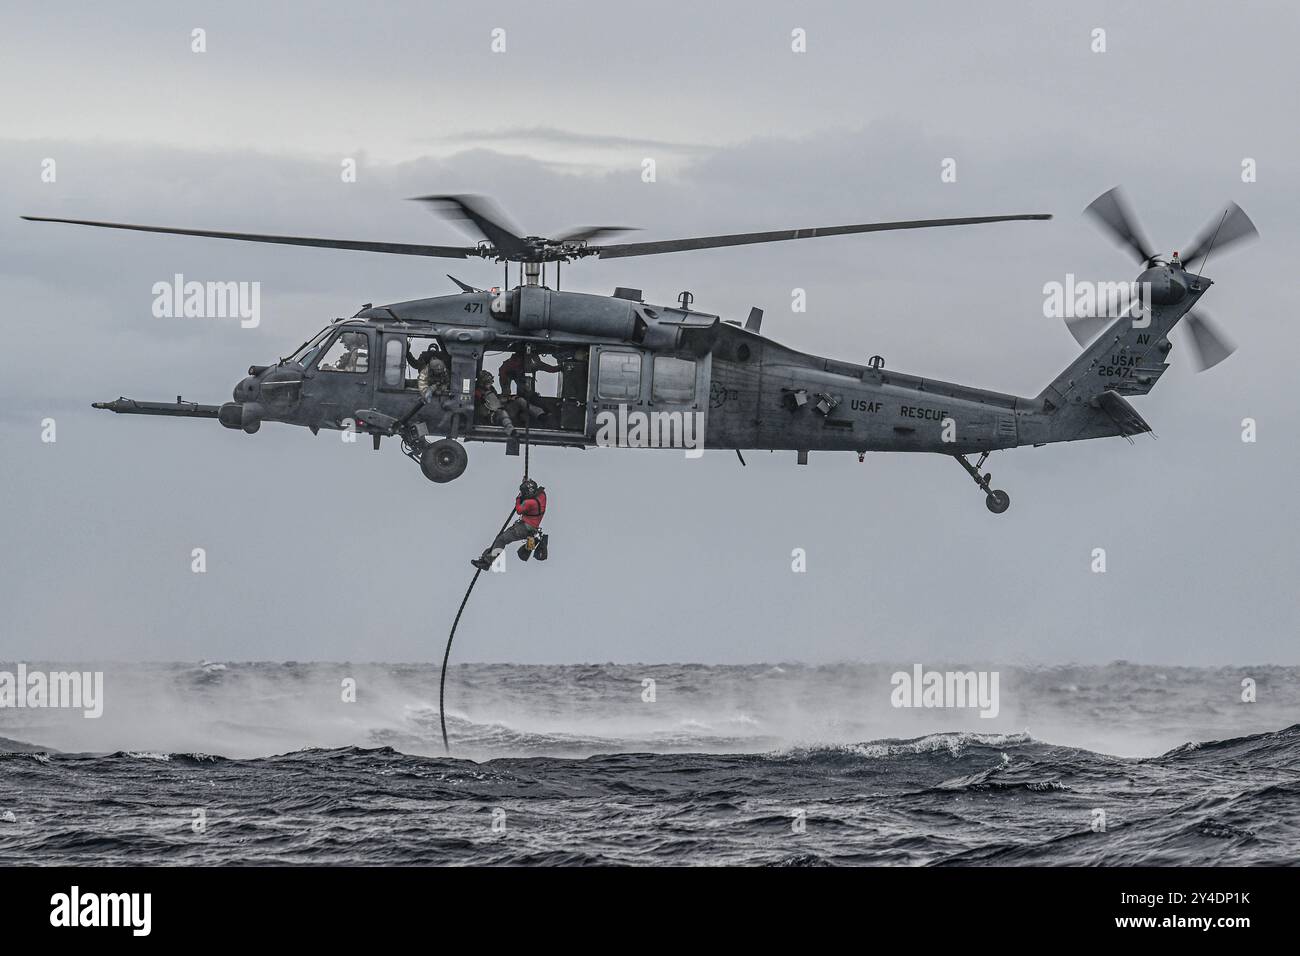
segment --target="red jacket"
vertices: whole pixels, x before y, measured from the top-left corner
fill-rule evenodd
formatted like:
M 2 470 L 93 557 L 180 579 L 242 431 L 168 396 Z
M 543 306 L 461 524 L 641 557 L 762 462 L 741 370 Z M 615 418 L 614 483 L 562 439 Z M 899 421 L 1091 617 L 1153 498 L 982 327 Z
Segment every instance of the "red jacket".
M 540 489 L 535 497 L 527 499 L 517 496 L 515 510 L 527 526 L 534 529 L 539 528 L 546 509 L 546 494 L 544 489 Z
M 507 393 L 511 391 L 511 382 L 517 378 L 522 380 L 524 373 L 524 360 L 522 354 L 515 353 L 501 365 L 498 371 L 498 378 L 502 392 Z

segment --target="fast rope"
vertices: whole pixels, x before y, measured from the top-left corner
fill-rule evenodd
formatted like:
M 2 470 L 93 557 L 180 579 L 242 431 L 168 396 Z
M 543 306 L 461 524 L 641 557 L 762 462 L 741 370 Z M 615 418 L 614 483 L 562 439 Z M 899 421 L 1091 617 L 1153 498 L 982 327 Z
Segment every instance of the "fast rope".
M 482 571 L 477 568 L 460 605 L 451 629 L 445 649 L 440 678 L 440 688 L 439 705 L 441 729 L 445 752 L 450 754 L 445 715 L 445 689 L 447 669 L 450 652 L 455 633 L 468 600 Z M 515 513 L 513 507 L 498 533 L 503 532 Z
M 529 378 L 529 393 L 524 396 L 525 444 L 524 481 L 528 481 L 529 475 L 530 434 L 531 412 L 531 403 L 536 394 L 535 389 L 535 370 Z M 524 364 L 524 376 L 530 376 L 530 364 L 531 346 L 529 342 L 525 345 Z
M 482 571 L 477 568 L 457 611 L 445 648 L 440 677 L 439 707 L 441 730 L 445 752 L 450 755 L 450 750 L 445 717 L 445 684 L 451 646 L 460 620 L 469 598 Z M 525 420 L 525 435 L 524 448 L 525 454 L 524 481 L 529 477 L 530 426 L 531 414 L 529 407 L 525 404 L 524 416 Z M 499 531 L 498 536 L 505 530 L 516 513 L 512 507 Z M 530 345 L 525 345 L 525 374 L 527 374 L 530 354 Z M 529 396 L 525 396 L 525 403 L 529 401 Z M 532 381 L 535 388 L 535 373 Z

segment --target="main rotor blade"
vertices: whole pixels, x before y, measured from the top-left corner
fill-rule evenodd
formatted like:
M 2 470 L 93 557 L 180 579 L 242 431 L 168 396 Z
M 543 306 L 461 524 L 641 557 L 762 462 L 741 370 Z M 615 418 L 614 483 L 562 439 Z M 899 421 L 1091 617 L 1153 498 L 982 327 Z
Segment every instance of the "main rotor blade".
M 268 243 L 431 257 L 463 259 L 479 253 L 477 247 L 459 247 L 328 239 L 318 238 L 186 229 L 97 221 L 28 216 L 20 217 L 29 221 L 62 223 L 145 232 Z
M 1183 324 L 1187 330 L 1198 371 L 1204 371 L 1216 365 L 1228 357 L 1236 350 L 1236 346 L 1226 337 L 1217 324 L 1211 321 L 1205 313 L 1192 310 L 1183 317 Z
M 1099 196 L 1083 210 L 1092 215 L 1109 230 L 1118 242 L 1134 251 L 1141 262 L 1145 263 L 1154 258 L 1149 241 L 1145 238 L 1137 221 L 1124 197 L 1121 188 L 1117 186 Z
M 1225 214 L 1221 214 L 1203 228 L 1194 240 L 1186 253 L 1181 257 L 1184 267 L 1188 267 L 1197 260 L 1208 254 L 1211 248 L 1222 249 L 1244 239 L 1258 238 L 1258 231 L 1249 217 L 1234 201 L 1228 205 Z
M 641 256 L 683 251 L 829 236 L 886 231 L 1023 220 L 1050 220 L 1051 214 L 1022 214 L 1014 215 L 885 222 L 750 233 L 588 247 L 588 252 L 599 255 L 600 259 L 634 256 Z
M 498 253 L 508 255 L 521 253 L 527 250 L 515 227 L 507 225 L 508 219 L 504 213 L 485 197 L 469 195 L 431 195 L 419 197 L 413 197 L 414 201 L 424 202 L 449 221 L 469 223 L 494 246 Z
M 590 241 L 600 237 L 617 235 L 638 230 L 634 227 L 591 226 L 571 228 L 551 238 L 553 242 Z

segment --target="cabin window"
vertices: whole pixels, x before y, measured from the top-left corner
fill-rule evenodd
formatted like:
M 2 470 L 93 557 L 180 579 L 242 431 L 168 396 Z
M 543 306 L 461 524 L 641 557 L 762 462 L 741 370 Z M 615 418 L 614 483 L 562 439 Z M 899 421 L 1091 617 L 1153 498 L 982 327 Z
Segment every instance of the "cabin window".
M 640 396 L 641 366 L 641 354 L 636 352 L 616 351 L 602 351 L 599 358 L 598 377 L 598 398 L 603 400 L 620 401 L 636 401 Z
M 652 399 L 657 402 L 680 403 L 684 404 L 693 402 L 695 398 L 696 382 L 696 361 L 657 354 L 654 359 L 653 368 Z
M 403 339 L 399 337 L 388 337 L 385 342 L 384 353 L 383 382 L 386 387 L 398 388 L 404 385 L 406 359 Z
M 323 371 L 362 373 L 368 371 L 368 337 L 365 332 L 355 331 L 344 331 L 335 339 L 322 359 L 319 369 Z

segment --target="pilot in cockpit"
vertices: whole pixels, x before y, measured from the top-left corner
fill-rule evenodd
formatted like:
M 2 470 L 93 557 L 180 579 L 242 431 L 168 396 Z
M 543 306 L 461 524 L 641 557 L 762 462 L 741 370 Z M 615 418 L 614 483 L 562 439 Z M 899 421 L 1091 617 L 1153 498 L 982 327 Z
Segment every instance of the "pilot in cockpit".
M 339 343 L 342 347 L 342 351 L 332 366 L 322 366 L 322 369 L 345 372 L 362 371 L 365 364 L 363 356 L 367 345 L 367 340 L 364 333 L 354 332 L 345 332 L 339 338 Z

